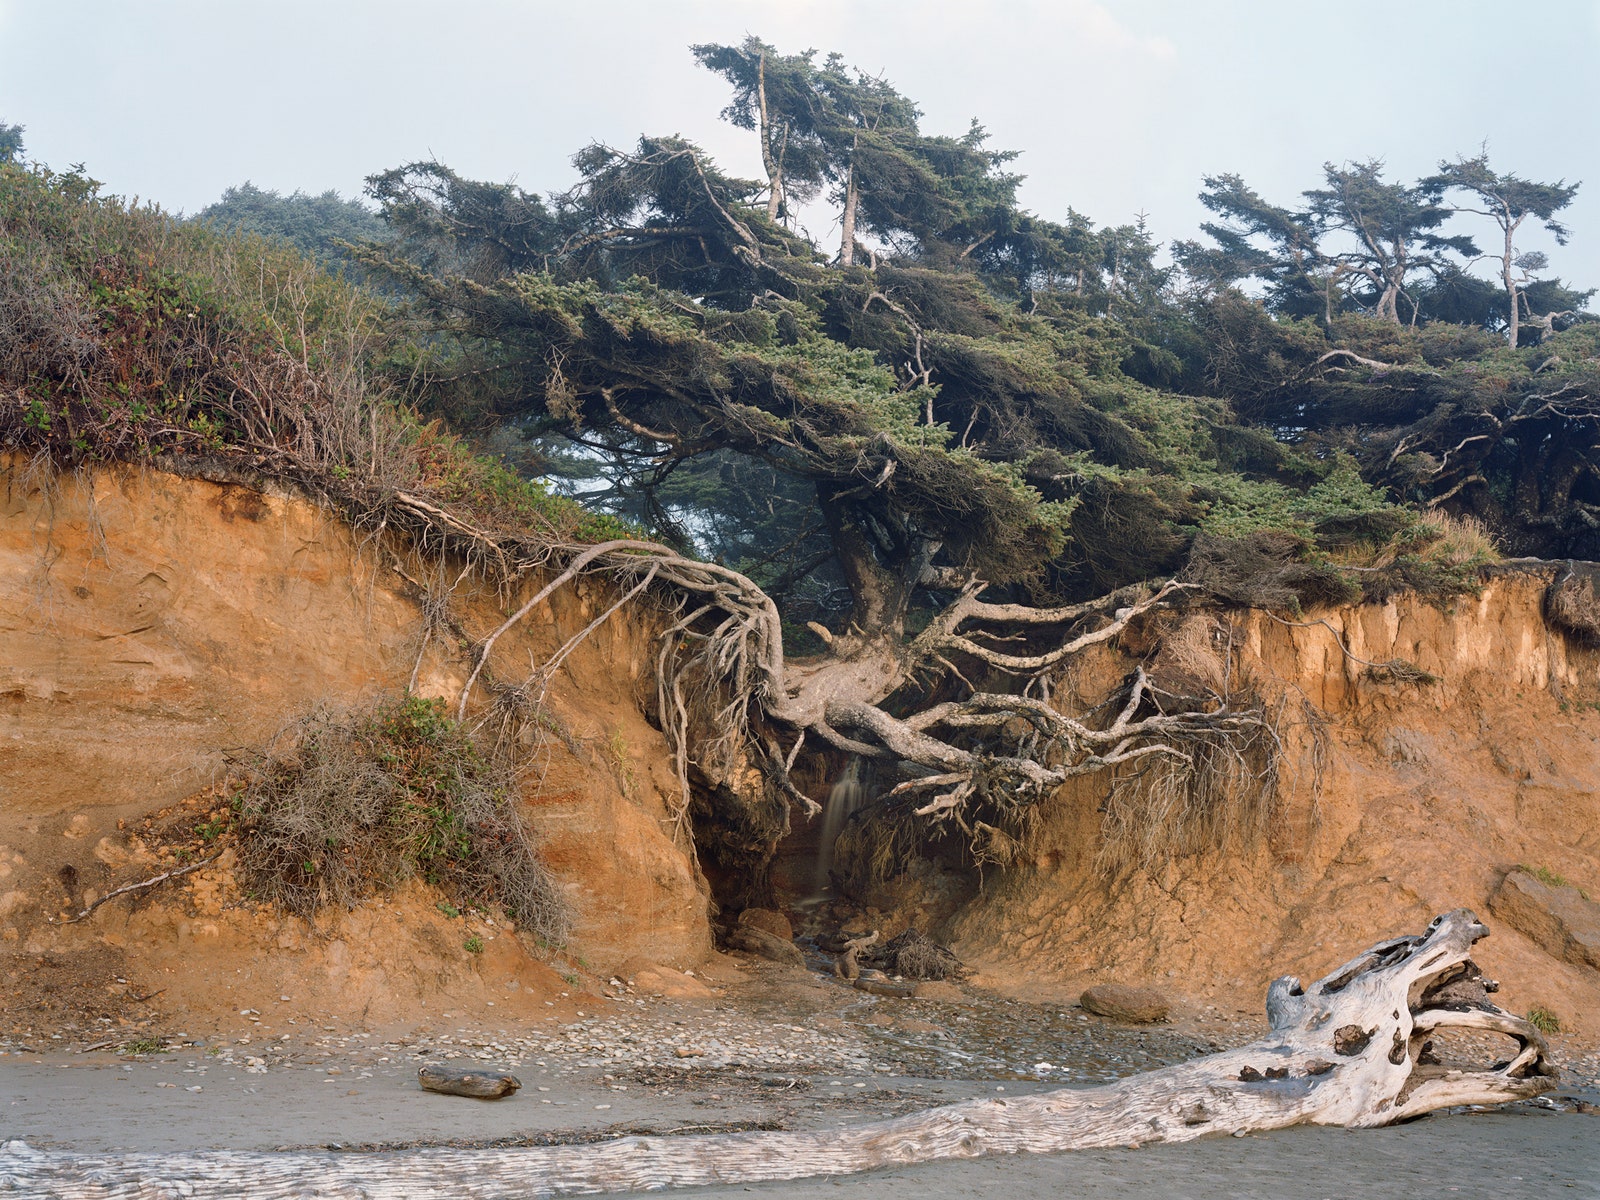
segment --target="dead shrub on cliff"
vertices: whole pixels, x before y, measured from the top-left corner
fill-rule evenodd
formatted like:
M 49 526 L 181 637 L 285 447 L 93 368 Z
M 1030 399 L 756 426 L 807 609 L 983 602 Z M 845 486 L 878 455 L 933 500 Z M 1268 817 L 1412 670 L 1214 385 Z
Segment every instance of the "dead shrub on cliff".
M 416 878 L 446 889 L 462 903 L 501 907 L 531 933 L 554 945 L 565 940 L 567 911 L 517 809 L 518 794 L 514 772 L 483 757 L 468 732 L 447 716 L 441 703 L 407 695 L 358 712 L 319 707 L 284 729 L 266 748 L 239 764 L 246 783 L 233 800 L 239 865 L 248 887 L 257 895 L 308 918 L 327 906 L 349 908 L 364 897 Z
M 1307 560 L 1310 542 L 1287 531 L 1267 530 L 1236 538 L 1202 534 L 1196 538 L 1188 563 L 1180 578 L 1220 600 L 1248 607 L 1297 612 L 1303 608 L 1348 603 L 1360 596 L 1360 588 L 1334 565 Z
M 1547 588 L 1544 599 L 1545 617 L 1550 624 L 1590 644 L 1600 644 L 1600 599 L 1596 596 L 1595 573 L 1591 567 L 1568 563 Z

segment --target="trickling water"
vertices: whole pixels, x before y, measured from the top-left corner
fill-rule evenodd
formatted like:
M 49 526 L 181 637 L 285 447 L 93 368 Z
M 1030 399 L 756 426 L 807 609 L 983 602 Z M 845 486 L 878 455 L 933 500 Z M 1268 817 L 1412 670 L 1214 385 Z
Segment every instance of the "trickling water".
M 830 871 L 833 864 L 835 843 L 847 820 L 859 807 L 864 796 L 863 777 L 863 760 L 853 755 L 830 790 L 823 812 L 814 885 L 817 893 L 827 892 L 830 884 Z

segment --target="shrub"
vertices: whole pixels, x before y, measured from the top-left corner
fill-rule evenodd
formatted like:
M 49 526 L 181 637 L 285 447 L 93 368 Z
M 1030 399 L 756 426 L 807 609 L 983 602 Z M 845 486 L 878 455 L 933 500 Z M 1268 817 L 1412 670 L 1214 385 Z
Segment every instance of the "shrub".
M 1589 644 L 1600 644 L 1600 600 L 1596 597 L 1595 570 L 1591 565 L 1569 562 L 1547 589 L 1544 598 L 1545 617 L 1550 624 Z
M 1436 510 L 1425 513 L 1418 522 L 1420 532 L 1428 540 L 1419 556 L 1427 561 L 1458 567 L 1482 565 L 1499 562 L 1502 556 L 1490 530 L 1480 519 L 1469 514 L 1455 515 Z
M 181 472 L 186 461 L 227 464 L 254 477 L 282 479 L 337 504 L 357 520 L 375 513 L 400 491 L 427 496 L 494 534 L 583 542 L 628 534 L 627 525 L 594 513 L 474 453 L 462 440 L 420 420 L 385 382 L 410 371 L 408 344 L 390 335 L 393 313 L 385 299 L 329 272 L 282 240 L 221 232 L 99 194 L 99 183 L 80 174 L 0 164 L 0 448 L 44 455 L 57 465 L 157 459 Z
M 515 775 L 482 755 L 466 730 L 447 717 L 442 703 L 411 696 L 380 703 L 365 712 L 339 712 L 323 706 L 298 720 L 244 764 L 247 781 L 235 798 L 239 863 L 253 891 L 308 918 L 327 905 L 349 907 L 368 894 L 416 877 L 451 890 L 461 904 L 499 905 L 535 935 L 559 944 L 566 932 L 566 911 L 520 816 Z

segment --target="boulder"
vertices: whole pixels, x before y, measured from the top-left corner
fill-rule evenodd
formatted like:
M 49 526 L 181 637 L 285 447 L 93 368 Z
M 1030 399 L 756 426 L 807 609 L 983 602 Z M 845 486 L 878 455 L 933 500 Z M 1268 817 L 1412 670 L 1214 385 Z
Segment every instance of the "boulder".
M 775 910 L 759 908 L 746 908 L 738 916 L 738 924 L 756 928 L 785 941 L 792 941 L 794 935 L 791 924 L 784 914 Z
M 761 956 L 775 962 L 804 967 L 805 963 L 803 954 L 791 941 L 777 937 L 766 931 L 751 925 L 736 925 L 727 934 L 727 943 L 731 947 Z
M 1135 987 L 1114 983 L 1093 985 L 1081 994 L 1079 1003 L 1086 1011 L 1105 1018 L 1129 1024 L 1148 1024 L 1165 1020 L 1169 1012 L 1169 1004 L 1162 994 L 1152 989 Z
M 1519 868 L 1508 874 L 1489 901 L 1490 911 L 1555 957 L 1577 965 L 1600 969 L 1600 903 L 1588 899 L 1575 886 L 1547 883 L 1534 874 Z

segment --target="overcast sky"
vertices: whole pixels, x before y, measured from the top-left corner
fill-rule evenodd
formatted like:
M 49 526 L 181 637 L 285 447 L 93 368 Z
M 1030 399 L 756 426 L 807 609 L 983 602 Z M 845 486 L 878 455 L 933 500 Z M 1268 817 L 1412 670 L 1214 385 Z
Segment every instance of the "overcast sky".
M 959 134 L 975 115 L 990 128 L 997 146 L 1023 150 L 1024 204 L 1047 217 L 1073 207 L 1102 223 L 1124 223 L 1143 210 L 1161 239 L 1190 236 L 1205 214 L 1195 198 L 1202 174 L 1235 171 L 1280 203 L 1315 184 L 1322 162 L 1381 156 L 1396 176 L 1410 178 L 1487 140 L 1495 165 L 1541 179 L 1589 180 L 1570 214 L 1573 245 L 1552 255 L 1558 271 L 1575 282 L 1600 285 L 1600 0 L 1381 0 L 1102 0 L 434 0 L 0 0 L 0 119 L 25 124 L 29 156 L 59 167 L 81 161 L 113 190 L 193 212 L 245 179 L 267 188 L 358 193 L 365 174 L 431 154 L 467 174 L 550 191 L 570 184 L 569 154 L 593 139 L 626 144 L 643 132 L 685 134 L 739 174 L 761 175 L 753 136 L 719 122 L 726 88 L 692 62 L 687 45 L 758 34 L 786 51 L 817 47 L 884 76 L 923 107 L 925 129 Z

